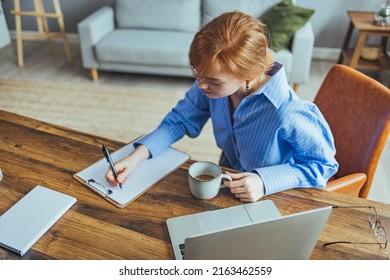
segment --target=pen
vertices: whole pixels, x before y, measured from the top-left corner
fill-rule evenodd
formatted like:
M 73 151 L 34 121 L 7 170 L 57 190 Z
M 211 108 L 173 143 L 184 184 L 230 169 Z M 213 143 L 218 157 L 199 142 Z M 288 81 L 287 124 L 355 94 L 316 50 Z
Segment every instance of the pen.
M 111 169 L 115 177 L 116 180 L 118 175 L 118 174 L 111 157 L 109 152 L 105 144 L 102 145 L 102 150 L 105 157 L 110 166 Z M 119 183 L 119 186 L 122 190 L 122 183 Z

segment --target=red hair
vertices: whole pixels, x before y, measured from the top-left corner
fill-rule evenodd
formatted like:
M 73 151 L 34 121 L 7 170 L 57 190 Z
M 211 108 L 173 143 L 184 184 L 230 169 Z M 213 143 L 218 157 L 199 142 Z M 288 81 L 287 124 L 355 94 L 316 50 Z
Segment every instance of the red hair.
M 195 76 L 200 77 L 206 76 L 209 73 L 213 73 L 222 71 L 230 73 L 237 77 L 237 78 L 250 81 L 263 74 L 273 66 L 273 59 L 268 50 L 268 32 L 263 23 L 251 16 L 238 11 L 235 11 L 222 14 L 211 21 L 196 33 L 190 48 L 189 55 L 190 63 Z

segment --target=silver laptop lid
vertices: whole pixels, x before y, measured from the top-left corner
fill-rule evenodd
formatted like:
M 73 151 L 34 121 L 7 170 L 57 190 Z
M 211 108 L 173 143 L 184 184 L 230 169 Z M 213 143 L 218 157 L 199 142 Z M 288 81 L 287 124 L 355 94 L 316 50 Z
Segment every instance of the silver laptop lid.
M 242 226 L 262 221 L 273 219 L 281 216 L 277 208 L 271 200 L 265 200 L 256 202 L 243 204 L 226 208 L 215 210 L 201 212 L 167 219 L 167 225 L 174 253 L 176 259 L 181 260 L 182 258 L 183 249 L 182 248 L 186 238 L 191 236 L 204 234 Z
M 185 241 L 185 259 L 229 259 L 233 260 L 238 259 L 308 259 L 314 248 L 320 234 L 331 212 L 332 207 L 326 207 L 281 217 L 267 221 L 212 233 L 189 237 Z

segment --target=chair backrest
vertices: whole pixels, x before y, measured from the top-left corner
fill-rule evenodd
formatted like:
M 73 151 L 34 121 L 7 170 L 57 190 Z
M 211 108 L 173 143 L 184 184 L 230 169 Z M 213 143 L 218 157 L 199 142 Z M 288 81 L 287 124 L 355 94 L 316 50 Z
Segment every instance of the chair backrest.
M 345 65 L 335 65 L 328 73 L 318 92 L 314 102 L 320 109 L 330 126 L 335 140 L 336 152 L 336 158 L 340 165 L 339 169 L 333 178 L 339 178 L 352 173 L 366 173 L 367 179 L 360 191 L 359 196 L 365 198 L 368 196 L 380 156 L 387 141 L 390 131 L 390 90 L 377 81 Z

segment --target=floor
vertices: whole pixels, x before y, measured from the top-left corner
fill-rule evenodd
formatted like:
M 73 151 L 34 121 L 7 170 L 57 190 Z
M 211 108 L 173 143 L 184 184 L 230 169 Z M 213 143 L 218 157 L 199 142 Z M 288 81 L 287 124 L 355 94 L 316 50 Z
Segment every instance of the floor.
M 66 62 L 65 55 L 61 44 L 57 43 L 55 48 L 57 52 L 55 56 L 51 56 L 47 45 L 43 42 L 27 42 L 24 44 L 25 48 L 25 68 L 20 68 L 16 66 L 16 52 L 15 41 L 12 44 L 0 50 L 0 77 L 11 77 L 20 79 L 37 80 L 44 80 L 77 83 L 87 83 L 92 86 L 107 85 L 116 85 L 148 87 L 152 86 L 159 87 L 173 87 L 185 90 L 192 83 L 192 79 L 154 76 L 135 75 L 120 73 L 100 72 L 99 83 L 91 83 L 88 71 L 84 70 L 81 64 L 80 52 L 77 44 L 72 43 L 71 46 L 73 52 L 74 64 L 69 66 Z M 380 161 L 369 197 L 369 199 L 384 202 L 390 204 L 390 141 L 388 141 Z M 299 87 L 299 97 L 312 101 L 321 84 L 323 79 L 330 68 L 334 63 L 334 61 L 329 61 L 313 60 L 311 70 L 311 75 L 310 82 Z M 381 80 L 384 84 L 388 84 L 388 75 L 378 75 L 374 73 L 374 78 Z

